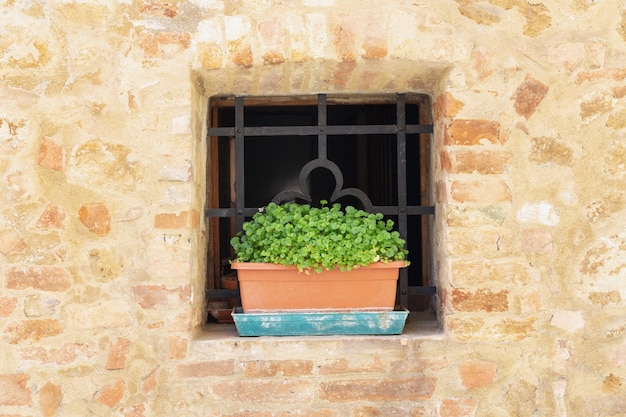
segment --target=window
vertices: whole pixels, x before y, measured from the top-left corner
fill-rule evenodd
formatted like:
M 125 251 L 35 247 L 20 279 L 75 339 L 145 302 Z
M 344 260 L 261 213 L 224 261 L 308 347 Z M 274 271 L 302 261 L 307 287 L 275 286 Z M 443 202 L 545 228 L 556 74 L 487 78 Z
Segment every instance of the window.
M 411 265 L 401 271 L 398 283 L 397 301 L 411 310 L 422 311 L 430 308 L 430 297 L 436 293 L 431 243 L 434 209 L 432 205 L 431 144 L 433 131 L 429 96 L 417 94 L 403 94 L 372 96 L 345 96 L 320 94 L 316 96 L 279 97 L 211 97 L 209 104 L 209 125 L 207 147 L 207 206 L 205 211 L 208 226 L 207 249 L 207 296 L 210 301 L 238 296 L 235 291 L 222 288 L 221 278 L 234 274 L 229 269 L 229 260 L 234 257 L 229 244 L 230 239 L 257 210 L 270 202 L 300 201 L 317 205 L 321 199 L 353 206 L 372 212 L 380 212 L 394 221 L 396 228 L 407 242 Z

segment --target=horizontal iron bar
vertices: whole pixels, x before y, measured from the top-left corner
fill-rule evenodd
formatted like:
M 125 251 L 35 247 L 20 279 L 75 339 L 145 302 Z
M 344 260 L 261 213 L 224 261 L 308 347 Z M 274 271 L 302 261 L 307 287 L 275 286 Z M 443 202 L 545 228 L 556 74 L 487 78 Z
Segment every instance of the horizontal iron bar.
M 280 126 L 246 127 L 243 128 L 243 135 L 248 137 L 253 136 L 313 136 L 322 134 L 329 135 L 381 134 L 398 134 L 398 129 L 396 125 L 334 125 L 330 126 Z M 210 136 L 235 136 L 236 131 L 236 127 L 217 127 L 215 128 L 210 128 L 208 132 Z M 427 133 L 433 133 L 433 125 L 406 125 L 406 133 L 410 134 Z
M 213 218 L 214 217 L 235 217 L 237 214 L 237 208 L 207 208 L 205 211 L 205 217 Z M 431 215 L 435 213 L 435 206 L 407 206 L 407 215 Z M 398 215 L 398 207 L 394 206 L 373 206 L 374 212 L 386 215 Z M 244 208 L 244 215 L 250 217 L 260 210 L 258 208 Z
M 236 209 L 234 208 L 208 208 L 206 209 L 205 210 L 205 217 L 235 217 L 236 215 Z
M 408 295 L 436 295 L 437 291 L 436 287 L 434 286 L 408 286 L 407 291 Z
M 205 211 L 205 217 L 234 217 L 238 215 L 237 208 L 206 208 Z M 255 213 L 259 211 L 259 208 L 244 208 L 244 216 L 250 217 L 254 215 Z
M 431 215 L 435 213 L 435 206 L 406 206 L 406 215 Z M 373 213 L 380 213 L 384 215 L 399 215 L 399 208 L 396 206 L 373 206 Z
M 235 136 L 235 128 L 233 127 L 210 127 L 208 133 L 209 136 Z
M 408 134 L 412 134 L 429 133 L 433 133 L 434 131 L 433 125 L 429 124 L 420 124 L 418 125 L 407 125 L 405 126 L 407 135 Z

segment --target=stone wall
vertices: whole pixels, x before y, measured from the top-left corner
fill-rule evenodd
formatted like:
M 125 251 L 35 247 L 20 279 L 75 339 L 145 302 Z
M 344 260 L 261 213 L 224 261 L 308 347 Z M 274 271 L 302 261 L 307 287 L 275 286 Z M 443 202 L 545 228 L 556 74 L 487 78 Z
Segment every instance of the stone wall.
M 626 417 L 626 233 L 621 229 L 626 220 L 626 6 L 619 0 L 515 0 L 369 1 L 345 0 L 33 1 L 12 0 L 0 2 L 0 416 L 213 416 L 244 417 L 489 416 Z M 215 94 L 377 93 L 417 91 L 434 97 L 437 246 L 442 328 L 438 331 L 417 328 L 400 337 L 358 337 L 239 339 L 227 331 L 203 329 L 204 218 L 203 211 L 207 98 Z

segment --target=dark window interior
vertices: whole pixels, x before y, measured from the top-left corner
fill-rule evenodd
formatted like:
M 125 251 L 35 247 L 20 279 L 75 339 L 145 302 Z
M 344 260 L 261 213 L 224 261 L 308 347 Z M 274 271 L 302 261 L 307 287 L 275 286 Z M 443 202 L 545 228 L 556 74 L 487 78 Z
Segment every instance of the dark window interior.
M 398 157 L 396 134 L 354 134 L 344 132 L 327 136 L 327 158 L 335 163 L 343 174 L 343 188 L 357 188 L 365 192 L 374 206 L 398 206 Z M 244 137 L 245 207 L 261 207 L 269 203 L 281 191 L 299 189 L 299 172 L 306 163 L 318 157 L 318 139 L 316 135 L 269 136 L 248 136 Z M 235 137 L 226 135 L 209 137 L 209 162 L 207 189 L 209 219 L 207 288 L 210 299 L 222 294 L 213 290 L 220 288 L 220 276 L 231 274 L 227 260 L 234 258 L 229 243 L 237 228 L 232 211 L 218 216 L 210 216 L 211 209 L 226 209 L 235 207 L 236 185 Z M 244 107 L 243 119 L 246 127 L 279 126 L 318 126 L 318 108 L 315 102 L 303 100 L 286 105 L 267 100 L 254 100 Z M 409 206 L 430 206 L 430 133 L 406 133 L 406 201 Z M 397 125 L 397 110 L 395 101 L 388 99 L 346 103 L 329 99 L 326 112 L 328 126 Z M 433 286 L 429 226 L 432 216 L 414 215 L 407 218 L 407 242 L 409 251 L 408 288 Z M 336 185 L 335 177 L 329 170 L 314 169 L 308 179 L 312 204 L 329 199 Z M 211 102 L 210 127 L 234 127 L 236 118 L 233 100 L 223 99 Z M 405 112 L 407 125 L 426 124 L 430 117 L 430 108 L 422 95 L 418 100 L 406 99 Z M 430 308 L 429 294 L 412 294 L 409 290 L 408 307 L 412 310 L 424 310 Z M 343 197 L 338 203 L 364 208 L 359 200 L 353 197 Z M 397 223 L 397 216 L 387 215 L 393 220 Z

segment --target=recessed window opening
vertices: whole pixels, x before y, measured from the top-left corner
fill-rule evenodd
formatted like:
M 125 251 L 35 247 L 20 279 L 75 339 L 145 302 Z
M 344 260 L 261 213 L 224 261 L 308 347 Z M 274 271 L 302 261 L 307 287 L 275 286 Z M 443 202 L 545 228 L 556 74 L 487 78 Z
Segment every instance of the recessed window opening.
M 258 209 L 273 201 L 278 203 L 293 201 L 318 205 L 321 199 L 352 206 L 372 212 L 380 212 L 394 221 L 396 229 L 408 243 L 410 267 L 402 269 L 398 283 L 397 302 L 416 312 L 432 309 L 430 298 L 436 293 L 432 244 L 432 227 L 433 221 L 431 157 L 432 127 L 430 98 L 416 93 L 373 96 L 334 96 L 322 94 L 314 96 L 282 97 L 212 97 L 209 102 L 209 127 L 207 145 L 207 201 L 206 214 L 208 227 L 207 250 L 207 296 L 209 301 L 229 299 L 236 303 L 237 291 L 223 288 L 223 278 L 235 275 L 228 266 L 234 255 L 229 242 L 241 227 Z

